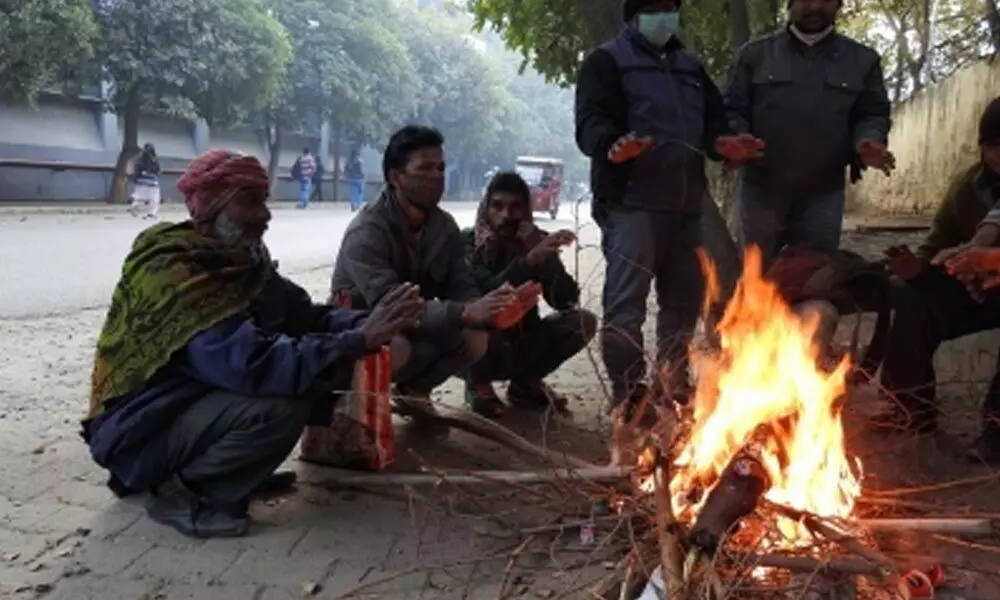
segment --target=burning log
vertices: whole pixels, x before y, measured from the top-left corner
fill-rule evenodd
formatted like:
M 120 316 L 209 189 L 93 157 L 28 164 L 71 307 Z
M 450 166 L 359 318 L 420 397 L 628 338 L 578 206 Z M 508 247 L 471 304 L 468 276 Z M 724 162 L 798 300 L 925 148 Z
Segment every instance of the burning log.
M 768 475 L 762 463 L 749 452 L 744 451 L 736 455 L 724 471 L 715 487 L 709 494 L 701 511 L 696 520 L 689 536 L 689 540 L 692 545 L 710 555 L 714 554 L 727 531 L 743 518 L 751 514 L 757 507 L 763 495 L 770 486 Z

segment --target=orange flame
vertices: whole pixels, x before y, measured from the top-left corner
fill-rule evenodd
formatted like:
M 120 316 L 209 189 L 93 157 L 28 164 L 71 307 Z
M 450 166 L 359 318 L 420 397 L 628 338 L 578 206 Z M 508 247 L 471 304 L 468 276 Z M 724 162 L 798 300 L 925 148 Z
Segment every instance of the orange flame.
M 819 325 L 818 318 L 803 319 L 788 306 L 772 283 L 762 277 L 760 250 L 752 248 L 747 251 L 743 275 L 718 327 L 722 352 L 692 358 L 699 374 L 690 436 L 679 452 L 671 488 L 675 514 L 686 521 L 697 514 L 700 501 L 690 499 L 691 489 L 709 490 L 738 451 L 755 443 L 772 485 L 764 497 L 774 502 L 827 517 L 849 517 L 860 494 L 860 484 L 846 453 L 839 401 L 845 391 L 845 377 L 849 363 L 846 357 L 831 373 L 818 366 L 819 350 L 812 339 Z M 717 287 L 711 261 L 701 257 L 710 295 Z M 780 528 L 793 538 L 807 535 L 801 528 Z

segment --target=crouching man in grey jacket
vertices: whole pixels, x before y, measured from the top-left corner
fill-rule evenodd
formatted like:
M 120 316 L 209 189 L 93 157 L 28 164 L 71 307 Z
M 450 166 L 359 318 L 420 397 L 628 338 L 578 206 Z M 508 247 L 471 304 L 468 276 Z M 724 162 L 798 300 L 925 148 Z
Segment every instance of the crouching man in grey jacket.
M 501 315 L 506 326 L 514 323 L 539 300 L 535 284 L 514 290 L 507 286 L 482 296 L 472 274 L 459 229 L 453 217 L 439 207 L 444 190 L 445 165 L 442 135 L 435 129 L 419 126 L 406 126 L 391 137 L 383 157 L 383 174 L 387 185 L 377 200 L 361 209 L 346 230 L 334 268 L 331 289 L 335 298 L 348 294 L 353 308 L 371 307 L 394 288 L 405 283 L 417 284 L 428 305 L 418 328 L 394 340 L 391 347 L 393 378 L 396 386 L 397 408 L 433 410 L 429 397 L 434 388 L 453 375 L 464 376 L 469 366 L 486 354 L 489 332 Z

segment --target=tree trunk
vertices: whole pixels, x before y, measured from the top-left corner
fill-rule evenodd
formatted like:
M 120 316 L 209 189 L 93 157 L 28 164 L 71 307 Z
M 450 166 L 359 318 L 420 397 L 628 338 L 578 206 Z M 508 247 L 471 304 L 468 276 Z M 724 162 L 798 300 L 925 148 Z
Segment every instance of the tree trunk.
M 747 0 L 728 0 L 727 7 L 728 17 L 730 28 L 730 41 L 731 47 L 735 52 L 750 40 L 751 32 Z
M 268 159 L 267 171 L 270 184 L 270 192 L 272 199 L 274 198 L 280 182 L 279 175 L 279 164 L 281 151 L 283 140 L 283 129 L 279 123 L 274 122 L 267 127 Z
M 984 0 L 986 21 L 988 25 L 990 34 L 990 40 L 992 47 L 993 54 L 1000 52 L 1000 8 L 995 0 Z
M 332 202 L 336 203 L 339 199 L 341 172 L 341 160 L 343 127 L 337 120 L 331 121 L 333 149 L 333 166 L 332 175 L 333 181 L 332 198 Z
M 123 143 L 117 159 L 112 184 L 106 202 L 110 204 L 123 204 L 128 201 L 129 193 L 129 181 L 128 166 L 131 160 L 139 153 L 138 140 L 138 126 L 140 101 L 137 87 L 129 92 L 124 111 L 124 130 Z

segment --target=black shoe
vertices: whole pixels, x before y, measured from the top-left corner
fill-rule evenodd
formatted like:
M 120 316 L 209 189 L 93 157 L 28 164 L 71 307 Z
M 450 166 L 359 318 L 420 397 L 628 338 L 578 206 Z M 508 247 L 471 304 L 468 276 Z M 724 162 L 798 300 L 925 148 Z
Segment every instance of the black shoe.
M 228 511 L 213 507 L 204 502 L 178 482 L 171 481 L 159 486 L 156 490 L 151 492 L 145 506 L 148 516 L 155 522 L 172 527 L 181 533 L 193 538 L 238 537 L 245 535 L 248 529 L 248 519 L 245 506 L 234 508 Z
M 545 410 L 551 406 L 560 413 L 568 413 L 568 399 L 554 390 L 541 380 L 523 382 L 511 381 L 507 389 L 508 400 L 511 404 L 519 407 Z
M 271 475 L 254 490 L 254 493 L 261 494 L 270 494 L 284 492 L 292 489 L 297 481 L 297 473 L 293 471 L 277 471 Z

